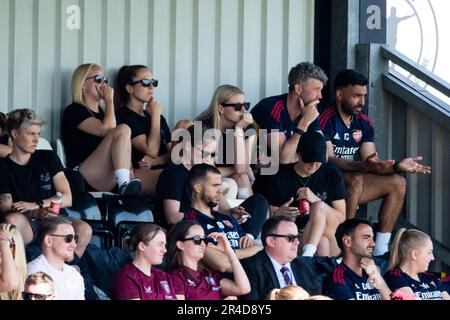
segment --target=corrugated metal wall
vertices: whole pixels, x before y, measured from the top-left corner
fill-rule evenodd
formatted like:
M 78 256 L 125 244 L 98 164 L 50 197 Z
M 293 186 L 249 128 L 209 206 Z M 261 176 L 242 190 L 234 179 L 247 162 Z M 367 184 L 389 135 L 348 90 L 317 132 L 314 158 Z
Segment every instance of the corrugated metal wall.
M 287 91 L 287 73 L 292 66 L 301 61 L 311 61 L 313 57 L 314 0 L 308 0 L 0 0 L 0 111 L 6 112 L 18 107 L 30 107 L 49 122 L 42 135 L 52 141 L 59 136 L 61 111 L 71 101 L 70 84 L 72 71 L 81 63 L 92 62 L 100 64 L 105 70 L 110 78 L 114 78 L 119 67 L 124 64 L 147 64 L 160 83 L 155 95 L 163 103 L 164 113 L 171 126 L 179 119 L 193 117 L 206 107 L 214 90 L 219 84 L 228 83 L 241 87 L 246 93 L 246 99 L 254 104 L 266 96 Z M 80 29 L 71 29 L 77 22 L 77 8 L 80 8 Z
M 407 174 L 408 182 L 406 204 L 406 219 L 428 233 L 439 241 L 450 247 L 450 200 L 450 168 L 449 164 L 450 154 L 450 130 L 445 128 L 399 98 L 393 96 L 392 119 L 392 134 L 390 134 L 392 159 L 401 159 L 408 156 L 423 155 L 423 163 L 432 167 L 432 175 Z

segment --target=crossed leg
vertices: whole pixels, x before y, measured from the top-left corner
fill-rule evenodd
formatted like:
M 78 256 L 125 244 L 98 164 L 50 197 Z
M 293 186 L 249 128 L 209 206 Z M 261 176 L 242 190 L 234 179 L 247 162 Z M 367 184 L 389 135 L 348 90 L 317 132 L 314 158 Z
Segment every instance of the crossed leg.
M 86 181 L 95 189 L 101 191 L 109 191 L 113 189 L 117 183 L 115 176 L 114 171 L 122 168 L 127 169 L 131 169 L 131 132 L 128 126 L 121 124 L 107 134 L 103 139 L 99 146 L 92 153 L 80 166 L 80 172 Z

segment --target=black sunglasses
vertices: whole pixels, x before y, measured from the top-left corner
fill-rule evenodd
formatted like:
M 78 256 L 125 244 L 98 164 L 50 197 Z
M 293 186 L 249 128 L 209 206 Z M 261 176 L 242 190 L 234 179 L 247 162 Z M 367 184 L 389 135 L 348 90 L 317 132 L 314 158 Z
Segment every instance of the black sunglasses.
M 243 103 L 225 103 L 221 105 L 224 107 L 234 107 L 236 111 L 241 111 L 242 107 L 244 107 L 246 111 L 247 110 L 248 110 L 250 106 L 250 104 L 249 102 L 245 102 Z
M 274 234 L 268 234 L 268 236 L 284 238 L 287 238 L 288 242 L 292 243 L 293 242 L 297 239 L 298 239 L 298 234 L 296 235 L 290 235 Z
M 108 83 L 108 79 L 107 76 L 103 75 L 97 75 L 90 77 L 86 78 L 86 80 L 93 79 L 95 80 L 93 81 L 99 84 L 103 81 L 106 85 Z
M 78 237 L 79 239 L 78 235 L 74 234 L 62 235 L 52 234 L 48 234 L 51 236 L 64 237 L 64 241 L 67 243 L 71 243 L 74 239 L 76 243 L 77 241 L 78 243 Z
M 130 85 L 134 85 L 139 83 L 144 87 L 150 87 L 148 86 L 157 87 L 158 85 L 158 80 L 154 79 L 141 79 L 143 80 L 139 80 L 130 82 Z
M 208 243 L 217 244 L 217 240 L 213 238 L 204 237 L 198 236 L 200 235 L 195 235 L 195 236 L 188 238 L 183 239 L 182 241 L 186 241 L 193 240 L 196 245 L 200 245 L 203 241 L 204 242 L 206 246 Z
M 45 300 L 49 297 L 53 295 L 51 294 L 47 294 L 49 295 L 44 294 L 40 294 L 32 293 L 24 291 L 22 291 L 22 296 L 23 300 Z

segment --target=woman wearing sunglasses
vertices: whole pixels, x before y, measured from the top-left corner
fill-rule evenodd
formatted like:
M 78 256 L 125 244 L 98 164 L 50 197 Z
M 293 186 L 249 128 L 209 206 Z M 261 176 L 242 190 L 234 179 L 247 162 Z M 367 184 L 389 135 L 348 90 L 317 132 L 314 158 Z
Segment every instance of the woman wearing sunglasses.
M 167 273 L 160 269 L 153 267 L 162 263 L 166 251 L 166 234 L 164 229 L 157 225 L 147 223 L 136 225 L 132 231 L 128 246 L 134 255 L 133 261 L 122 268 L 117 274 L 113 283 L 113 290 L 114 298 L 120 300 L 175 300 L 176 296 L 173 290 L 172 279 Z
M 195 300 L 219 300 L 229 296 L 238 296 L 246 294 L 250 292 L 250 284 L 246 274 L 240 263 L 225 234 L 217 233 L 211 233 L 206 238 L 202 227 L 196 222 L 187 220 L 183 220 L 175 225 L 171 230 L 168 237 L 168 257 L 169 273 L 172 277 L 176 294 L 178 299 Z M 231 265 L 234 280 L 227 279 L 216 272 L 203 270 L 199 268 L 199 262 L 205 255 L 214 254 L 214 249 L 218 250 L 226 255 Z M 207 245 L 214 242 L 218 243 L 211 250 L 212 244 Z
M 72 89 L 73 103 L 66 108 L 63 115 L 62 132 L 62 137 L 67 158 L 67 166 L 79 171 L 88 184 L 94 189 L 100 191 L 112 191 L 117 184 L 119 194 L 135 194 L 140 192 L 141 184 L 140 179 L 132 179 L 130 171 L 131 165 L 131 154 L 130 129 L 125 125 L 116 125 L 113 97 L 114 90 L 107 85 L 108 80 L 100 66 L 93 64 L 81 64 L 74 72 L 72 78 Z M 104 110 L 99 106 L 102 100 L 105 105 Z
M 168 163 L 170 146 L 170 130 L 162 113 L 162 105 L 154 98 L 154 88 L 158 86 L 158 80 L 154 79 L 152 74 L 146 66 L 140 65 L 122 66 L 118 73 L 117 80 L 116 97 L 117 116 L 120 123 L 125 124 L 131 129 L 132 157 L 132 164 L 134 168 L 135 176 L 143 181 L 142 187 L 144 195 L 150 197 L 154 195 L 156 183 L 162 168 Z
M 15 226 L 8 224 L 0 224 L 0 300 L 18 300 L 22 299 L 21 294 L 23 290 L 27 271 L 25 248 L 21 234 Z
M 255 145 L 256 137 L 253 125 L 253 119 L 251 115 L 248 111 L 250 103 L 244 101 L 244 94 L 242 90 L 237 87 L 230 85 L 221 85 L 216 90 L 212 98 L 208 108 L 194 119 L 196 121 L 201 121 L 210 128 L 219 129 L 222 133 L 222 147 L 219 147 L 218 157 L 215 165 L 219 168 L 223 177 L 231 177 L 238 183 L 238 198 L 248 198 L 252 193 L 252 182 L 254 178 L 250 165 L 251 155 Z M 230 160 L 228 154 L 234 151 L 234 156 Z
M 56 300 L 55 287 L 54 282 L 50 275 L 42 271 L 38 271 L 28 275 L 25 282 L 24 291 L 22 292 L 22 296 L 23 300 Z

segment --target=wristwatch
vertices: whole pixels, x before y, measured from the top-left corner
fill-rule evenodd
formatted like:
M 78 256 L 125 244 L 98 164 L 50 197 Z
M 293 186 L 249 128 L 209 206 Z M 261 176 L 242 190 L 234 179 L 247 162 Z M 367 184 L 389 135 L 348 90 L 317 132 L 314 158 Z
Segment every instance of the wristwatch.
M 303 130 L 296 127 L 295 129 L 294 127 L 294 133 L 296 133 L 300 135 L 300 136 L 306 132 L 304 131 Z
M 43 204 L 44 204 L 42 200 L 39 200 L 35 202 L 39 207 L 41 210 L 43 208 Z

